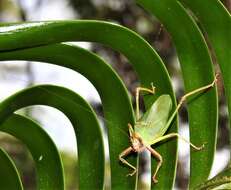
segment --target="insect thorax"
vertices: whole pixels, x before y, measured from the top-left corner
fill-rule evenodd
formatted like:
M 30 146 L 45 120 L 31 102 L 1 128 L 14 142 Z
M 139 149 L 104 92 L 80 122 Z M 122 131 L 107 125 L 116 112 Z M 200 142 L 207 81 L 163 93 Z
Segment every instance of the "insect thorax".
M 136 152 L 140 152 L 143 151 L 143 150 L 145 147 L 141 137 L 135 132 L 134 132 L 130 138 L 133 150 Z

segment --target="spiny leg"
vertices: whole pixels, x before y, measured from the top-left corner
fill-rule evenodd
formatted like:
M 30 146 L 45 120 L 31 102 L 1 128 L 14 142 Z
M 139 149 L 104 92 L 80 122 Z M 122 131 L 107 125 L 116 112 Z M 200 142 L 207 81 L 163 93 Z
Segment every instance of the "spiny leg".
M 129 123 L 128 122 L 129 134 L 130 139 L 131 138 L 134 132 L 134 130 L 131 124 Z
M 129 154 L 133 151 L 132 147 L 130 147 L 126 149 L 121 153 L 120 152 L 119 159 L 122 163 L 127 165 L 134 170 L 133 172 L 127 175 L 128 176 L 132 176 L 136 173 L 137 169 L 132 165 L 126 161 L 123 157 L 128 155 Z
M 183 104 L 189 96 L 193 95 L 200 92 L 204 91 L 210 88 L 214 87 L 215 83 L 216 84 L 218 76 L 218 74 L 216 74 L 214 79 L 213 82 L 208 85 L 201 87 L 190 92 L 189 92 L 183 96 L 181 98 L 175 110 L 169 119 L 166 125 L 168 127 L 171 123 L 178 111 Z
M 165 135 L 156 139 L 156 141 L 152 144 L 154 144 L 161 141 L 176 137 L 182 140 L 187 143 L 196 150 L 201 150 L 204 146 L 204 144 L 201 146 L 200 147 L 196 146 L 187 140 L 183 137 L 182 137 L 177 133 L 171 133 L 166 135 Z
M 155 171 L 152 177 L 154 183 L 157 183 L 158 181 L 156 178 L 156 176 L 162 164 L 163 160 L 161 155 L 156 151 L 149 146 L 147 148 L 155 158 L 157 158 L 159 162 L 158 163 Z
M 142 87 L 137 87 L 136 90 L 136 118 L 137 122 L 139 119 L 139 95 L 141 91 L 145 91 L 150 93 L 153 94 L 155 93 L 155 86 L 154 88 L 153 83 L 151 83 L 151 89 Z

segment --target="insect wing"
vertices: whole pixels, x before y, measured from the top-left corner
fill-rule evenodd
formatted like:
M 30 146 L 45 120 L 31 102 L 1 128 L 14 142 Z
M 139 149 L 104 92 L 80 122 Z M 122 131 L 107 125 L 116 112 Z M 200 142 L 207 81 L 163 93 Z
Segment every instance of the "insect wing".
M 158 98 L 142 117 L 137 122 L 135 125 L 135 132 L 137 132 L 141 137 L 144 142 L 145 143 L 149 145 L 152 144 L 155 139 L 161 136 L 163 136 L 167 129 L 165 127 L 168 120 L 169 114 L 172 108 L 172 101 L 170 96 L 168 95 L 163 95 Z

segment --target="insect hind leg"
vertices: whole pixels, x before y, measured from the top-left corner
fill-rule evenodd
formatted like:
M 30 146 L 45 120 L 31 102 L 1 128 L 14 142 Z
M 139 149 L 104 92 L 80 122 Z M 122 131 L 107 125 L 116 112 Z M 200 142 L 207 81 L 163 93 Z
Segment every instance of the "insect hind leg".
M 157 181 L 156 176 L 163 162 L 162 156 L 156 151 L 149 146 L 147 148 L 154 157 L 158 159 L 158 163 L 154 173 L 152 177 L 154 183 L 158 183 L 158 179 Z
M 177 133 L 171 133 L 166 135 L 165 135 L 161 137 L 160 137 L 157 139 L 156 140 L 153 144 L 155 144 L 161 141 L 170 139 L 171 138 L 177 138 L 182 140 L 188 144 L 193 148 L 196 150 L 200 150 L 204 148 L 204 143 L 203 145 L 199 147 L 193 144 L 189 141 L 185 139 L 185 138 L 181 136 Z
M 173 112 L 171 116 L 168 120 L 167 125 L 166 123 L 166 128 L 168 128 L 172 122 L 176 115 L 178 111 L 186 100 L 187 98 L 195 94 L 202 92 L 211 88 L 214 87 L 218 80 L 218 76 L 220 75 L 216 74 L 214 80 L 212 81 L 213 82 L 205 86 L 203 86 L 199 88 L 187 93 L 183 96 L 181 98 L 174 112 Z

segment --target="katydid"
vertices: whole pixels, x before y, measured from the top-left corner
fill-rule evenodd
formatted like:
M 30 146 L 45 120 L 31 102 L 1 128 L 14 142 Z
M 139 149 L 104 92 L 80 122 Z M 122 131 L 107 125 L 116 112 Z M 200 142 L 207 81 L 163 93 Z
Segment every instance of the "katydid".
M 163 160 L 161 155 L 155 150 L 151 146 L 161 141 L 169 139 L 175 137 L 179 138 L 186 142 L 196 150 L 200 150 L 203 148 L 203 144 L 200 148 L 194 145 L 182 137 L 177 133 L 165 134 L 167 130 L 171 124 L 179 109 L 188 97 L 192 95 L 206 90 L 212 87 L 216 84 L 217 80 L 217 74 L 214 80 L 211 84 L 201 87 L 190 92 L 184 95 L 180 100 L 175 110 L 169 118 L 169 114 L 172 108 L 172 102 L 171 97 L 167 94 L 161 95 L 143 115 L 144 116 L 140 117 L 139 112 L 139 95 L 141 91 L 144 91 L 153 94 L 155 93 L 155 88 L 152 83 L 152 89 L 138 87 L 136 90 L 136 121 L 133 129 L 132 124 L 128 124 L 129 129 L 129 133 L 131 144 L 131 146 L 126 149 L 119 155 L 119 159 L 122 163 L 127 165 L 134 170 L 133 172 L 127 175 L 131 176 L 135 174 L 137 170 L 134 166 L 127 162 L 123 157 L 128 155 L 132 152 L 141 152 L 146 149 L 150 152 L 152 156 L 156 158 L 158 162 L 157 166 L 152 178 L 154 183 L 158 182 L 156 176 L 162 164 Z

